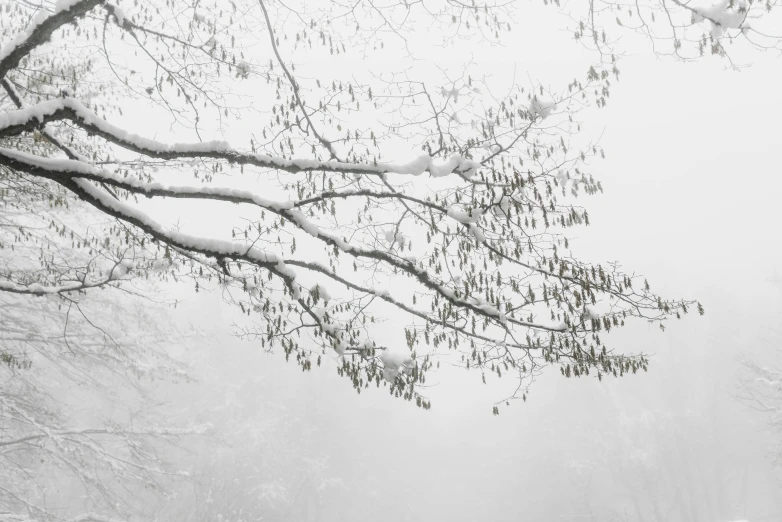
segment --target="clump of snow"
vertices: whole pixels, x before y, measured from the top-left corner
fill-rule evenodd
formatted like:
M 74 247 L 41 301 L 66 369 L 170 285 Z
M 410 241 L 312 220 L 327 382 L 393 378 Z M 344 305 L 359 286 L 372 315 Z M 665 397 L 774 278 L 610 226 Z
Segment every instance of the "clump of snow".
M 407 237 L 401 234 L 397 234 L 394 229 L 384 230 L 384 235 L 390 246 L 397 244 L 402 248 L 403 248 L 408 244 L 409 240 Z
M 412 371 L 414 364 L 412 357 L 406 352 L 399 350 L 395 350 L 387 348 L 379 355 L 384 367 L 383 378 L 387 381 L 392 383 L 401 371 L 409 375 Z
M 390 297 L 390 294 L 388 290 L 384 289 L 375 288 L 374 290 L 373 288 L 373 294 L 379 297 Z
M 315 284 L 311 289 L 310 292 L 313 294 L 317 293 L 320 299 L 327 303 L 332 299 L 329 293 L 326 288 L 319 284 Z
M 482 218 L 483 214 L 482 209 L 473 209 L 470 211 L 465 211 L 456 206 L 451 206 L 447 212 L 448 216 L 468 226 L 470 232 L 478 242 L 483 243 L 486 239 L 482 230 L 477 226 L 477 222 Z
M 383 373 L 383 379 L 388 382 L 393 382 L 398 375 L 399 373 L 399 369 L 384 368 Z
M 470 223 L 469 228 L 471 233 L 479 243 L 483 243 L 487 240 L 482 230 L 474 223 Z
M 560 186 L 565 187 L 567 183 L 570 179 L 569 175 L 566 170 L 560 169 L 559 169 L 556 175 L 556 179 L 557 179 Z
M 236 65 L 236 77 L 240 77 L 244 79 L 248 78 L 250 73 L 252 70 L 250 65 L 244 62 L 240 62 L 240 63 Z
M 421 175 L 428 169 L 431 158 L 428 154 L 424 154 L 405 164 L 399 165 L 394 169 L 389 169 L 401 174 Z
M 121 279 L 127 275 L 127 273 L 135 267 L 135 265 L 133 261 L 129 259 L 124 259 L 114 266 L 110 275 L 110 279 Z
M 551 115 L 557 109 L 557 105 L 554 99 L 547 95 L 534 95 L 530 101 L 529 107 L 529 111 L 533 118 L 539 118 L 544 119 Z
M 123 26 L 127 17 L 123 9 L 117 4 L 109 4 L 119 26 Z
M 479 163 L 464 157 L 459 154 L 453 154 L 448 159 L 443 162 L 437 161 L 427 154 L 422 154 L 406 164 L 379 164 L 382 168 L 399 174 L 420 175 L 428 171 L 432 177 L 443 177 L 456 172 L 467 178 L 472 177 L 480 167 Z
M 481 219 L 483 210 L 479 209 L 474 209 L 467 211 L 461 210 L 458 206 L 454 205 L 448 209 L 447 214 L 450 217 L 464 224 L 468 224 L 477 222 Z
M 692 6 L 691 9 L 693 14 L 692 19 L 693 24 L 699 23 L 705 20 L 709 21 L 711 27 L 710 32 L 712 37 L 716 42 L 728 29 L 741 29 L 745 36 L 750 27 L 747 18 L 749 11 L 749 3 L 745 0 L 741 0 L 737 2 L 730 0 L 720 0 L 710 5 Z

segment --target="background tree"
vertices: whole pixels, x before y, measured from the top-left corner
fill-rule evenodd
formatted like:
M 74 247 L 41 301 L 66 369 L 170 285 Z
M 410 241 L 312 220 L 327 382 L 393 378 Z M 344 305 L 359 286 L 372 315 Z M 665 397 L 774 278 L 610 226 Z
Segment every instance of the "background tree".
M 149 301 L 126 295 L 120 299 L 108 290 L 92 294 L 70 293 L 59 299 L 0 292 L 0 341 L 4 353 L 0 369 L 0 520 L 61 520 L 79 516 L 79 520 L 127 519 L 136 516 L 152 516 L 174 483 L 188 477 L 161 458 L 162 453 L 173 455 L 185 436 L 203 433 L 207 427 L 185 422 L 172 425 L 157 411 L 150 383 L 156 380 L 188 380 L 184 367 L 167 355 L 174 345 L 161 328 L 164 308 Z
M 745 372 L 742 383 L 742 392 L 739 398 L 743 403 L 756 410 L 765 417 L 765 421 L 770 430 L 776 435 L 771 438 L 777 441 L 770 449 L 772 461 L 776 466 L 782 464 L 782 445 L 777 434 L 782 430 L 782 349 L 778 344 L 779 336 L 777 333 L 774 338 L 777 344 L 771 344 L 772 350 L 761 356 L 753 355 L 746 355 L 743 361 Z

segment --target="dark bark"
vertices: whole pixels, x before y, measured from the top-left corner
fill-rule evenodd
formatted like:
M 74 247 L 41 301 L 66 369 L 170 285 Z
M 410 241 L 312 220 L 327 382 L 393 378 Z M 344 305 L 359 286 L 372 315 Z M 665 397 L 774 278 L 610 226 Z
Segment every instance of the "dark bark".
M 37 47 L 47 42 L 52 35 L 57 29 L 66 24 L 71 22 L 84 15 L 95 7 L 103 3 L 106 0 L 81 0 L 73 5 L 69 8 L 61 11 L 49 17 L 36 27 L 25 41 L 19 45 L 4 58 L 0 62 L 0 79 L 4 78 L 9 71 L 17 67 L 21 60 Z

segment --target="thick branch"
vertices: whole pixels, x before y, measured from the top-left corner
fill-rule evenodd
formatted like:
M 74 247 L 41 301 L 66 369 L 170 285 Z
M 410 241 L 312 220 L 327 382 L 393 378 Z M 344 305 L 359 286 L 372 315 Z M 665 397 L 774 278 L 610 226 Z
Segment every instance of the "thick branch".
M 215 189 L 193 189 L 186 187 L 172 188 L 157 184 L 148 184 L 119 178 L 83 163 L 70 160 L 54 160 L 32 156 L 18 152 L 0 149 L 0 163 L 12 169 L 53 180 L 69 189 L 82 199 L 106 213 L 137 226 L 157 239 L 174 246 L 213 257 L 223 257 L 248 261 L 282 276 L 285 280 L 291 279 L 279 265 L 285 266 L 283 259 L 273 254 L 239 243 L 204 239 L 186 234 L 164 231 L 162 227 L 144 214 L 122 202 L 116 201 L 108 202 L 103 199 L 97 189 L 88 183 L 86 179 L 107 183 L 133 192 L 179 198 L 190 197 L 238 202 L 254 203 L 287 219 L 314 237 L 355 257 L 381 261 L 406 273 L 450 303 L 501 324 L 505 321 L 519 326 L 554 332 L 563 332 L 564 328 L 543 325 L 502 316 L 499 311 L 489 305 L 458 298 L 453 290 L 445 288 L 412 261 L 400 259 L 383 251 L 366 249 L 348 244 L 342 239 L 330 236 L 306 220 L 301 213 L 244 192 Z
M 105 0 L 80 0 L 64 9 L 58 10 L 48 17 L 45 11 L 40 11 L 34 18 L 31 26 L 23 33 L 16 36 L 12 42 L 0 50 L 0 78 L 4 78 L 8 72 L 18 66 L 21 60 L 37 47 L 47 42 L 54 32 L 62 26 L 84 15 L 98 5 L 102 4 Z M 68 5 L 67 1 L 62 5 Z
M 169 145 L 129 133 L 103 120 L 74 98 L 64 98 L 39 103 L 26 109 L 0 114 L 0 137 L 17 135 L 23 132 L 35 130 L 40 124 L 68 119 L 85 130 L 121 147 L 146 156 L 163 159 L 207 158 L 227 161 L 233 163 L 281 170 L 293 173 L 317 171 L 373 175 L 379 176 L 389 173 L 416 175 L 427 172 L 436 177 L 447 175 L 453 172 L 465 178 L 471 177 L 478 167 L 477 163 L 455 154 L 444 163 L 435 163 L 432 158 L 424 156 L 408 164 L 378 163 L 356 163 L 307 159 L 289 159 L 261 154 L 246 154 L 231 149 L 228 143 L 216 141 L 199 143 Z

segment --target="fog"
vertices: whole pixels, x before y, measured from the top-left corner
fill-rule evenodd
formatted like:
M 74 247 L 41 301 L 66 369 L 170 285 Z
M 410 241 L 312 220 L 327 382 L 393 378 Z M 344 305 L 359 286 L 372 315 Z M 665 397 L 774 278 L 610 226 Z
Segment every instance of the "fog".
M 204 425 L 207 430 L 151 452 L 155 461 L 188 472 L 166 478 L 168 494 L 128 487 L 127 498 L 149 499 L 150 520 L 326 522 L 472 521 L 761 522 L 782 520 L 782 471 L 775 459 L 780 436 L 750 390 L 758 377 L 750 365 L 782 365 L 782 234 L 778 226 L 782 178 L 779 166 L 782 69 L 778 58 L 768 53 L 750 56 L 751 66 L 733 71 L 718 56 L 687 64 L 656 56 L 640 41 L 630 40 L 607 106 L 583 111 L 584 134 L 605 149 L 607 158 L 594 168 L 605 190 L 581 202 L 589 209 L 590 226 L 574 230 L 570 248 L 588 262 L 616 261 L 647 278 L 653 290 L 669 297 L 698 300 L 706 310 L 660 324 L 638 321 L 607 334 L 607 344 L 650 356 L 649 370 L 618 378 L 566 378 L 552 365 L 536 375 L 525 397 L 504 401 L 519 385 L 512 377 L 482 382 L 479 371 L 463 370 L 444 358 L 421 389 L 433 404 L 429 411 L 391 396 L 385 383 L 356 392 L 349 381 L 337 375 L 338 357 L 327 356 L 309 372 L 241 329 L 251 323 L 220 287 L 159 282 L 162 300 L 176 301 L 176 307 L 157 306 L 165 352 L 184 369 L 150 380 L 139 397 L 121 381 L 100 396 L 88 396 L 77 387 L 60 392 L 79 417 L 132 424 L 139 409 L 152 407 L 153 418 L 172 425 Z M 523 20 L 521 33 L 505 49 L 473 49 L 472 59 L 502 83 L 521 66 L 553 83 L 588 62 L 574 43 L 549 45 L 559 34 L 543 28 L 541 49 L 525 54 L 524 32 L 535 23 Z M 184 230 L 221 230 L 246 211 L 238 206 L 216 215 L 181 201 L 174 205 L 142 200 L 138 205 Z M 390 344 L 403 345 L 408 318 L 392 310 L 379 327 Z M 143 108 L 119 121 L 141 127 L 153 109 Z M 78 502 L 65 484 L 51 496 L 64 505 Z M 321 74 L 315 61 L 299 65 L 301 74 Z M 438 49 L 430 57 L 446 70 L 451 65 Z M 224 133 L 252 130 L 251 120 Z M 344 58 L 355 70 L 363 60 Z M 473 45 L 469 42 L 456 42 L 456 50 Z M 491 413 L 499 400 L 500 415 Z

